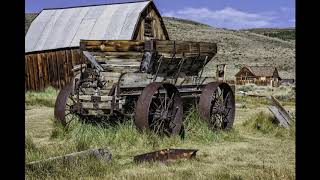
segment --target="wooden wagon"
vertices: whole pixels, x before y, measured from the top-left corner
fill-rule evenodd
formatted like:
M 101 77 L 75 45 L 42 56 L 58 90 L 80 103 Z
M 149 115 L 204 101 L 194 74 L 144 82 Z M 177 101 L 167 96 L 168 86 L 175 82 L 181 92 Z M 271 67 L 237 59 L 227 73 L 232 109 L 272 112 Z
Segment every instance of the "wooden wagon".
M 81 54 L 84 64 L 77 65 L 73 69 L 75 76 L 72 82 L 66 85 L 60 92 L 57 98 L 55 108 L 55 118 L 66 125 L 75 117 L 85 121 L 94 121 L 116 115 L 133 117 L 135 124 L 139 130 L 149 129 L 158 134 L 178 134 L 182 132 L 183 126 L 183 112 L 190 106 L 183 106 L 192 103 L 198 104 L 200 115 L 213 128 L 231 128 L 233 123 L 235 114 L 235 97 L 231 87 L 226 83 L 219 81 L 214 83 L 212 78 L 202 76 L 204 67 L 217 54 L 217 44 L 213 43 L 163 40 L 132 41 L 110 40 L 106 41 L 98 40 L 81 40 L 80 45 Z

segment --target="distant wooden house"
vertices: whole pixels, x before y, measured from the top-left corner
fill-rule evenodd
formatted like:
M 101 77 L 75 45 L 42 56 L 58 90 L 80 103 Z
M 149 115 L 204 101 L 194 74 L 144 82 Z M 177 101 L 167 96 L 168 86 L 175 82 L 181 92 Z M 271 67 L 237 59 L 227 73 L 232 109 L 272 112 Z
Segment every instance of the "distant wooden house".
M 80 39 L 93 40 L 145 40 L 152 39 L 169 40 L 169 36 L 161 16 L 155 5 L 152 1 L 140 1 L 134 2 L 97 5 L 62 8 L 46 9 L 42 10 L 38 16 L 32 22 L 25 37 L 25 86 L 26 90 L 42 90 L 48 86 L 52 86 L 59 89 L 72 79 L 72 67 L 81 62 L 81 57 L 79 53 Z
M 270 85 L 270 84 L 274 85 L 278 84 L 279 80 L 281 80 L 278 71 L 276 67 L 268 66 L 244 66 L 246 67 L 242 67 L 239 72 L 235 75 L 236 79 L 236 84 L 242 84 L 253 83 L 259 85 Z

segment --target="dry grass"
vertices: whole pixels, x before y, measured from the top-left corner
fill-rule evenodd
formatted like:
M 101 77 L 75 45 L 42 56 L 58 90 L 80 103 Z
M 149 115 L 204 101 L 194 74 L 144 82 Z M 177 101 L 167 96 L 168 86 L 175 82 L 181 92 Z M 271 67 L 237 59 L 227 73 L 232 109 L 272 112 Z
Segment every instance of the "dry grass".
M 211 131 L 204 122 L 200 121 L 197 111 L 193 108 L 185 117 L 185 124 L 186 134 L 184 139 L 177 137 L 159 137 L 151 133 L 139 133 L 130 119 L 124 124 L 112 126 L 93 125 L 76 122 L 67 130 L 62 128 L 59 124 L 53 122 L 53 107 L 33 105 L 31 110 L 26 110 L 26 162 L 33 161 L 95 147 L 109 147 L 113 154 L 113 161 L 109 164 L 102 164 L 91 159 L 80 160 L 71 165 L 61 164 L 51 164 L 31 170 L 26 169 L 26 179 L 155 179 L 295 179 L 295 129 L 291 130 L 280 128 L 270 122 L 271 116 L 266 107 L 266 102 L 262 102 L 259 98 L 241 98 L 237 97 L 237 103 L 243 103 L 248 108 L 236 108 L 236 118 L 233 130 L 229 131 Z M 195 160 L 183 160 L 167 163 L 149 163 L 137 164 L 133 163 L 133 156 L 162 148 L 193 148 L 200 149 Z M 257 122 L 261 128 L 257 130 Z

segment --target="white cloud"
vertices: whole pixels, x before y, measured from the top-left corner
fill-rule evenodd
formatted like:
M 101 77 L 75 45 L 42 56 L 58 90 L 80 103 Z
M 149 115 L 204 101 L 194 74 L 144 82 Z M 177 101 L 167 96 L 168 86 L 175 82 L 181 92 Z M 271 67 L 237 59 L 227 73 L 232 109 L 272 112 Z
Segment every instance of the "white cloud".
M 205 8 L 187 8 L 180 10 L 167 12 L 162 15 L 167 16 L 171 16 L 183 18 L 196 20 L 204 22 L 216 27 L 220 27 L 236 29 L 247 28 L 267 27 L 272 25 L 272 20 L 276 19 L 272 12 L 264 13 L 266 14 L 260 13 L 260 14 L 241 11 L 230 7 L 225 7 L 224 9 L 218 10 L 212 10 Z

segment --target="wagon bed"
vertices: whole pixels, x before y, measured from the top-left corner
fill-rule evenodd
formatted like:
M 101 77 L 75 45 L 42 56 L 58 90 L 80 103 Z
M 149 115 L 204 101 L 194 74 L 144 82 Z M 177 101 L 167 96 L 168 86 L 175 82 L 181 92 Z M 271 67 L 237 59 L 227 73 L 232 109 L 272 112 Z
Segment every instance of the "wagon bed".
M 160 57 L 162 57 L 161 66 L 157 73 L 165 73 L 170 74 L 177 70 L 177 69 L 180 62 L 184 57 L 185 61 L 183 66 L 180 72 L 184 72 L 188 75 L 196 75 L 204 65 L 212 59 L 217 52 L 217 47 L 216 43 L 197 42 L 181 41 L 154 40 L 146 41 L 126 41 L 116 40 L 108 41 L 86 40 L 81 40 L 80 45 L 80 49 L 83 51 L 89 51 L 96 59 L 104 67 L 109 71 L 123 72 L 139 70 L 143 57 L 147 53 L 151 53 L 154 63 L 149 73 L 153 74 L 157 72 L 156 68 L 158 65 Z M 207 60 L 205 62 L 206 56 Z

